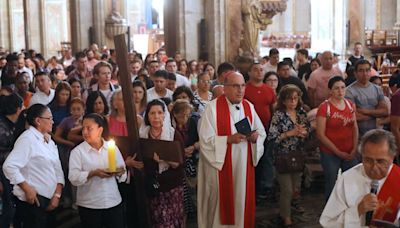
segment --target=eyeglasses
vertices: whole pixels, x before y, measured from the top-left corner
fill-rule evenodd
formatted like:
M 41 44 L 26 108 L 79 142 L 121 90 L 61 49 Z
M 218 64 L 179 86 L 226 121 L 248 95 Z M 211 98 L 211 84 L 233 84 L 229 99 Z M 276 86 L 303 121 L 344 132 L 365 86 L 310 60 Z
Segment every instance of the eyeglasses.
M 199 82 L 209 84 L 211 84 L 211 80 L 199 80 Z
M 371 167 L 375 165 L 375 164 L 380 167 L 383 168 L 387 167 L 391 164 L 390 163 L 388 160 L 384 159 L 374 159 L 367 157 L 363 157 L 362 160 L 364 165 L 370 166 Z
M 39 116 L 38 118 L 50 120 L 53 120 L 53 117 L 41 117 Z
M 224 84 L 224 86 L 230 86 L 234 88 L 235 89 L 241 89 L 239 90 L 245 89 L 246 85 L 247 84 Z
M 266 82 L 278 82 L 278 79 L 267 79 Z
M 178 118 L 189 118 L 191 113 L 180 113 L 178 114 L 174 115 Z
M 299 100 L 299 97 L 298 96 L 295 96 L 291 97 L 286 97 L 286 100 L 295 100 L 295 101 Z

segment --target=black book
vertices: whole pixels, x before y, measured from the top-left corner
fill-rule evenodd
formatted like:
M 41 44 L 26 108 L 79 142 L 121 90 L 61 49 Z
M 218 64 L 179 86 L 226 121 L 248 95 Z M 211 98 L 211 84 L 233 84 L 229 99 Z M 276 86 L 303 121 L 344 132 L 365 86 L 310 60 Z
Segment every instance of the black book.
M 235 124 L 235 125 L 237 132 L 246 136 L 250 136 L 255 130 L 252 131 L 251 128 L 250 123 L 248 117 L 245 117 L 245 118 L 236 123 Z

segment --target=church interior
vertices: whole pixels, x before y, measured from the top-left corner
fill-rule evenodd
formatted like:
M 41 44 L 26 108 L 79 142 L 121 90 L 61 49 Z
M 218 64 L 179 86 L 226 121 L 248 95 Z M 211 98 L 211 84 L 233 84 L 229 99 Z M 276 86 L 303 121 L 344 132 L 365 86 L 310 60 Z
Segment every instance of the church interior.
M 23 227 L 33 219 L 38 227 L 76 228 L 96 224 L 100 227 L 199 227 L 301 227 L 364 227 L 371 222 L 377 227 L 399 227 L 399 213 L 391 212 L 390 200 L 384 201 L 387 194 L 399 195 L 389 191 L 387 185 L 398 168 L 400 144 L 400 0 L 109 0 L 0 0 L 0 142 L 0 190 L 0 227 Z M 56 182 L 46 210 L 32 216 L 23 215 L 38 210 L 25 207 L 35 205 L 42 190 L 33 188 L 34 195 L 31 203 L 28 196 L 33 193 L 23 183 L 35 186 L 36 180 L 30 180 L 28 167 L 12 164 L 22 146 L 18 144 L 33 128 L 45 136 L 45 145 L 54 145 L 63 180 Z M 104 154 L 102 165 L 110 169 L 110 156 L 118 163 L 120 154 L 123 173 L 85 170 L 84 163 L 73 163 L 83 143 L 91 150 Z M 238 122 L 235 109 L 247 118 L 250 130 L 234 143 L 230 137 L 239 134 L 237 128 L 224 135 L 220 129 L 218 100 L 227 97 L 231 121 Z M 234 181 L 234 194 L 245 191 L 239 198 L 234 197 L 233 224 L 224 223 L 221 188 L 223 168 L 228 161 Z M 178 162 L 151 151 L 149 159 L 138 145 L 152 145 L 150 140 L 182 141 Z M 282 152 L 291 148 L 301 152 L 301 158 L 290 157 L 301 162 L 301 170 L 280 171 L 278 147 Z M 104 121 L 100 131 L 101 146 L 94 149 L 86 123 Z M 364 173 L 365 183 L 354 181 L 355 199 L 345 194 L 350 171 Z M 95 191 L 96 197 L 106 193 L 105 205 L 112 205 L 105 209 L 82 192 L 104 188 L 116 190 L 107 192 Z M 158 135 L 153 134 L 152 111 L 153 106 L 162 107 L 161 129 Z M 102 217 L 118 217 L 119 209 L 123 222 L 89 223 Z M 248 191 L 253 191 L 254 207 L 248 224 Z M 249 153 L 244 160 L 234 155 L 241 144 Z M 387 149 L 380 154 L 369 151 L 378 144 Z M 109 150 L 109 139 L 115 139 L 117 149 Z M 247 101 L 257 118 L 248 117 Z M 212 187 L 199 172 L 218 183 Z M 83 169 L 79 175 L 70 169 L 75 165 Z M 214 129 L 215 142 L 205 136 Z M 50 130 L 42 129 L 45 121 L 51 121 Z M 255 173 L 252 177 L 245 164 L 251 164 Z M 166 126 L 172 129 L 170 138 L 165 131 Z M 46 111 L 39 111 L 38 103 L 44 105 Z M 335 214 L 343 204 L 349 207 Z M 223 147 L 216 146 L 224 136 Z M 393 196 L 394 202 L 400 203 L 400 197 Z M 215 207 L 203 201 L 215 201 Z M 215 155 L 206 152 L 211 146 Z M 210 195 L 200 188 L 205 185 Z M 261 121 L 261 128 L 256 127 L 257 120 Z M 296 102 L 293 109 L 289 109 L 291 102 Z M 123 176 L 131 181 L 119 181 Z M 204 215 L 206 206 L 212 209 Z M 263 152 L 258 156 L 258 145 Z M 30 113 L 35 117 L 29 123 Z M 103 136 L 106 127 L 109 135 Z M 363 166 L 366 171 L 356 171 Z M 68 98 L 62 99 L 63 91 Z M 234 103 L 235 96 L 241 100 Z

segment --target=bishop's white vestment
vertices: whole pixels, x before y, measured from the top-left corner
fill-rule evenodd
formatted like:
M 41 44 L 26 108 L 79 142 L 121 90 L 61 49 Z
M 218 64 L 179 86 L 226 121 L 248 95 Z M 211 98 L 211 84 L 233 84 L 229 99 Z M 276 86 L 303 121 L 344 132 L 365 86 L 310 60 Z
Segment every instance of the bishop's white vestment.
M 255 207 L 255 197 L 254 188 L 249 188 L 249 186 L 254 186 L 254 176 L 249 177 L 250 171 L 254 173 L 254 168 L 263 154 L 264 149 L 263 146 L 266 135 L 264 127 L 253 106 L 249 101 L 245 100 L 239 104 L 231 104 L 225 96 L 221 96 L 208 104 L 200 120 L 199 127 L 200 156 L 198 174 L 198 226 L 201 228 L 237 227 L 238 228 L 249 227 L 245 223 L 249 224 L 254 223 Z M 227 129 L 221 129 L 221 119 L 225 115 L 225 121 L 230 124 L 230 132 L 226 135 L 232 135 L 237 132 L 234 124 L 249 115 L 251 130 L 257 130 L 259 136 L 256 143 L 250 143 L 243 141 L 238 144 L 227 144 L 227 140 L 228 136 L 221 136 L 220 132 Z M 232 209 L 231 214 L 225 214 L 221 219 L 221 206 L 220 201 L 224 202 L 220 197 L 224 198 L 226 192 L 220 191 L 222 184 L 226 178 L 220 174 L 227 166 L 225 161 L 229 161 L 231 168 L 233 202 L 224 201 L 232 204 L 233 207 L 224 205 L 226 210 Z M 231 220 L 230 215 L 234 215 L 230 225 L 222 225 L 220 220 Z M 249 215 L 253 221 L 245 221 L 245 213 L 248 219 Z M 247 204 L 252 205 L 252 209 L 247 209 Z M 231 159 L 226 156 L 230 153 Z

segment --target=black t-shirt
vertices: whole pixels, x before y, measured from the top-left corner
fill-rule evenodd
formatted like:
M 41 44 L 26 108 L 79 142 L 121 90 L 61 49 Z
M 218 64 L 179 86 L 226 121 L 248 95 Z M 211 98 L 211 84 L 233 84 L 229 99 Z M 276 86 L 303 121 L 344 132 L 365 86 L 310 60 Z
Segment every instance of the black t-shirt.
M 358 58 L 353 55 L 348 58 L 348 62 L 346 66 L 346 71 L 347 71 L 349 67 L 353 66 L 354 67 L 356 62 L 359 60 L 364 59 L 364 56 L 361 56 Z
M 288 76 L 290 77 L 286 78 L 279 77 L 279 86 L 277 89 L 278 94 L 280 90 L 283 86 L 284 86 L 288 84 L 293 84 L 300 88 L 303 94 L 302 97 L 303 104 L 304 103 L 308 105 L 310 104 L 306 88 L 302 81 L 298 78 L 293 76 Z
M 14 86 L 16 81 L 16 75 L 14 76 L 8 74 L 7 66 L 6 68 L 5 66 L 2 70 L 1 77 L 1 85 L 4 86 Z
M 299 65 L 298 72 L 298 77 L 299 79 L 303 79 L 304 75 L 306 74 L 310 74 L 311 72 L 310 62 L 309 64 L 308 62 L 302 65 Z

